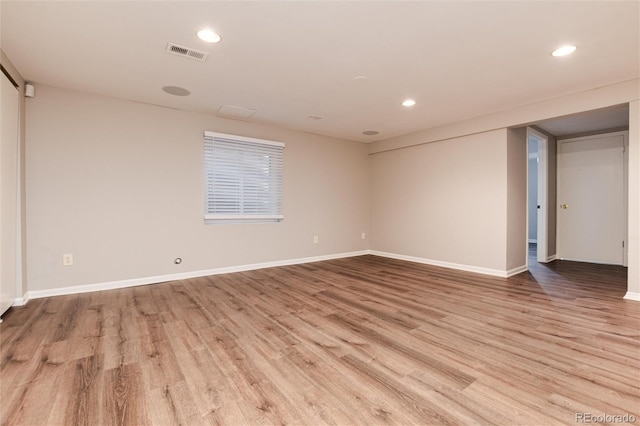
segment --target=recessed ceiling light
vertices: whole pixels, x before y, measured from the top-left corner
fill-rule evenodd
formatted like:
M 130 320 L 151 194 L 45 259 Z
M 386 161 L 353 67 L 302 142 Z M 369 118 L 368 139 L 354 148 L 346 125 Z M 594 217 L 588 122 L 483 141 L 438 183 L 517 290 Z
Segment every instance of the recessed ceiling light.
M 409 107 L 411 107 L 415 105 L 416 103 L 416 101 L 412 99 L 406 99 L 406 100 L 402 102 L 402 106 Z
M 171 95 L 178 96 L 188 96 L 192 93 L 190 91 L 184 88 L 175 86 L 166 86 L 162 88 L 163 91 Z
M 367 81 L 368 79 L 368 77 L 363 75 L 360 75 L 353 78 L 354 81 L 361 81 L 359 82 Z
M 573 45 L 564 45 L 566 46 L 562 46 L 551 53 L 555 57 L 565 56 L 570 54 L 574 52 L 577 48 L 577 46 Z
M 211 30 L 207 29 L 202 29 L 197 32 L 197 36 L 202 40 L 211 43 L 218 43 L 221 39 L 221 37 L 216 33 Z
M 379 131 L 372 130 L 366 131 L 362 132 L 363 135 L 371 136 L 380 134 L 379 133 Z

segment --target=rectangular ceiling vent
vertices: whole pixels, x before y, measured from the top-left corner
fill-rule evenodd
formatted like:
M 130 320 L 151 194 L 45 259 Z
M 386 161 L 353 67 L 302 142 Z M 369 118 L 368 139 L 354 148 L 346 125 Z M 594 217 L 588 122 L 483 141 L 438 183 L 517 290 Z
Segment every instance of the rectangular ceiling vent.
M 186 57 L 204 62 L 207 58 L 209 54 L 205 52 L 200 51 L 183 46 L 170 42 L 168 42 L 166 50 L 167 52 L 181 56 Z
M 223 105 L 218 109 L 217 114 L 218 116 L 222 117 L 235 119 L 246 120 L 250 119 L 256 111 L 255 109 L 251 109 L 243 107 L 230 105 Z

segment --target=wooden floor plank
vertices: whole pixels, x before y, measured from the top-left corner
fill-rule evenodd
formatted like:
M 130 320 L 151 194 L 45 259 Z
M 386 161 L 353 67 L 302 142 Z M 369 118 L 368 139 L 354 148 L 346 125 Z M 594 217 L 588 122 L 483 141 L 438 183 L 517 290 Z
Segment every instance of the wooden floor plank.
M 578 413 L 636 416 L 640 420 L 640 303 L 621 299 L 626 290 L 626 268 L 559 261 L 543 265 L 530 260 L 530 271 L 508 278 L 499 278 L 367 255 L 357 257 L 213 276 L 124 289 L 35 300 L 8 311 L 0 328 L 0 424 L 202 425 L 321 424 L 351 425 L 398 424 L 574 424 Z

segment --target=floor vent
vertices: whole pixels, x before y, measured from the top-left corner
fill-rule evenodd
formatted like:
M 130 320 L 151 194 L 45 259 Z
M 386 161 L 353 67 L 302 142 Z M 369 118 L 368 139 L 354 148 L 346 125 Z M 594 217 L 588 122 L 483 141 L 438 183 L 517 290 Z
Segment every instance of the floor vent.
M 207 58 L 209 54 L 205 52 L 200 51 L 183 46 L 170 42 L 169 42 L 166 47 L 167 52 L 181 56 L 186 57 L 204 62 Z

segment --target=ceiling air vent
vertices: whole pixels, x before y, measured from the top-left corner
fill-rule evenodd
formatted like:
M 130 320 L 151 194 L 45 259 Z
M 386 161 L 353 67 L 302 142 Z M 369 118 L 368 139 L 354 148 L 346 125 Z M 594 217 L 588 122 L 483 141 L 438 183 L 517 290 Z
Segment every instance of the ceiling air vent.
M 205 52 L 200 51 L 186 47 L 170 42 L 169 42 L 166 47 L 167 52 L 181 56 L 186 57 L 204 62 L 207 58 L 209 54 Z

